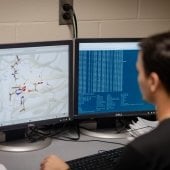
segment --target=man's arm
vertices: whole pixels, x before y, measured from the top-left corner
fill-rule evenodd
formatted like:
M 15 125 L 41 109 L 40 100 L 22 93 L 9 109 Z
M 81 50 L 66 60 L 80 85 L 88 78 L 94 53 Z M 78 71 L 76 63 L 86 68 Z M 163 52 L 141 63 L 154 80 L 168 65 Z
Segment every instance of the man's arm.
M 142 154 L 137 151 L 132 147 L 128 145 L 129 146 L 126 146 L 124 154 L 122 156 L 118 162 L 118 163 L 115 169 L 118 170 L 123 170 L 127 169 L 134 170 L 146 170 L 148 169 L 148 165 L 149 165 L 147 160 Z

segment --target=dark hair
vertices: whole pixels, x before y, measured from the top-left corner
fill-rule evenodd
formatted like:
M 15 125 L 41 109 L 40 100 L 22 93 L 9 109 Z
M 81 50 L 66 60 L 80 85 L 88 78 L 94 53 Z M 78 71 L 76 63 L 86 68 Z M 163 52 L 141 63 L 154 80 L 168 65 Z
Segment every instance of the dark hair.
M 170 31 L 168 32 L 162 33 L 151 36 L 147 38 L 143 39 L 139 45 L 141 49 L 143 56 L 143 60 L 144 68 L 146 75 L 148 75 L 152 72 L 156 72 L 158 75 L 163 85 L 168 93 L 169 95 L 170 93 Z

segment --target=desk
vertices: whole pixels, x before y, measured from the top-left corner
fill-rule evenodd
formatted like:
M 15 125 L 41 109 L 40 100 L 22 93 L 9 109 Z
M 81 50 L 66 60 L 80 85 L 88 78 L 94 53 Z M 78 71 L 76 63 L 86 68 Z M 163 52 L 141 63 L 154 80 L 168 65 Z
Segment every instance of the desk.
M 8 170 L 39 170 L 40 164 L 43 158 L 50 154 L 55 154 L 59 156 L 63 159 L 67 161 L 73 159 L 97 153 L 100 150 L 108 150 L 120 147 L 122 145 L 112 144 L 114 143 L 94 142 L 83 142 L 69 141 L 65 141 L 57 140 L 53 139 L 52 144 L 47 147 L 41 150 L 29 152 L 22 152 L 18 153 L 14 152 L 4 152 L 0 151 L 0 162 L 5 165 Z M 80 140 L 96 140 L 94 139 L 100 140 L 114 142 L 118 142 L 124 144 L 128 143 L 126 139 L 104 139 L 94 138 L 82 135 L 81 136 Z

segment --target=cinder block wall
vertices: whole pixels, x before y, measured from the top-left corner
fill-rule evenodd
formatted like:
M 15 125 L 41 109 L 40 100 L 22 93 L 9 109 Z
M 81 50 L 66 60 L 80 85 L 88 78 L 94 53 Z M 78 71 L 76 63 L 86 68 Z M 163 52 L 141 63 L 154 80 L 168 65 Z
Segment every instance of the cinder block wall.
M 144 37 L 154 33 L 170 30 L 170 0 L 74 0 L 74 8 L 77 16 L 78 22 L 79 37 Z M 25 42 L 58 40 L 69 39 L 73 38 L 71 32 L 68 26 L 59 25 L 59 14 L 58 16 L 59 10 L 58 8 L 59 4 L 59 0 L 0 0 L 0 43 Z

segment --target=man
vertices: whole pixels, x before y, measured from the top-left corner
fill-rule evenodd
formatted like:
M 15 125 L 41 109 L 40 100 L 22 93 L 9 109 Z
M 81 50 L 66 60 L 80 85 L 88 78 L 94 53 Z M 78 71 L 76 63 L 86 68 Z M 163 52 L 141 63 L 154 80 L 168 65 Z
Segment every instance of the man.
M 132 142 L 128 144 L 125 148 L 125 152 L 118 164 L 116 170 L 123 170 L 127 169 L 136 170 L 170 170 L 170 32 L 166 32 L 149 37 L 143 40 L 140 44 L 141 49 L 139 53 L 137 62 L 136 66 L 138 73 L 138 81 L 143 97 L 143 99 L 155 105 L 157 109 L 157 118 L 160 122 L 158 127 L 152 131 L 144 135 L 137 138 Z M 68 170 L 69 166 L 63 161 L 59 158 L 55 156 L 50 156 L 43 161 L 41 165 L 41 170 Z

